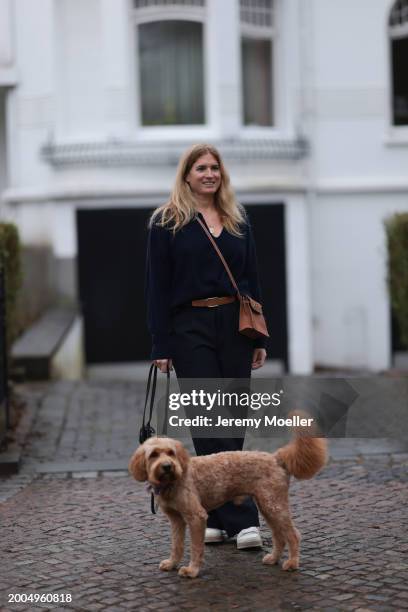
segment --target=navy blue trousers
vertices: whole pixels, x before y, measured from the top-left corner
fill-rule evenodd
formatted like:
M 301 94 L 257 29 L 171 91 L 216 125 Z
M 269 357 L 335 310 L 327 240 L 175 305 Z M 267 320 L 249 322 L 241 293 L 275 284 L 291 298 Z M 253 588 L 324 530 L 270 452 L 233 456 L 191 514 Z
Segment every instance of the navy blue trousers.
M 212 308 L 187 306 L 179 309 L 173 314 L 172 329 L 173 365 L 178 379 L 202 378 L 213 379 L 227 378 L 232 379 L 247 379 L 249 384 L 253 351 L 253 341 L 238 332 L 239 312 L 238 301 Z M 207 523 L 208 527 L 224 529 L 230 538 L 246 527 L 259 526 L 258 508 L 249 496 L 241 505 L 230 502 L 210 512 Z M 230 450 L 242 450 L 244 438 L 192 438 L 197 455 L 203 455 Z M 248 409 L 240 409 L 239 417 L 245 417 Z

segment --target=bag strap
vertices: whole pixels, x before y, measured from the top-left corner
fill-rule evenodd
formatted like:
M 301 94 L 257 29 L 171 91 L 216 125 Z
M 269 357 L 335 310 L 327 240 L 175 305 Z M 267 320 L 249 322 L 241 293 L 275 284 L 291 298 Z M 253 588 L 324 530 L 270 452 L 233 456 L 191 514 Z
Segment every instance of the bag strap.
M 213 238 L 204 224 L 199 217 L 195 217 L 203 229 L 221 260 L 234 287 L 240 300 L 241 296 L 238 287 L 230 269 L 223 256 L 220 250 L 216 244 Z

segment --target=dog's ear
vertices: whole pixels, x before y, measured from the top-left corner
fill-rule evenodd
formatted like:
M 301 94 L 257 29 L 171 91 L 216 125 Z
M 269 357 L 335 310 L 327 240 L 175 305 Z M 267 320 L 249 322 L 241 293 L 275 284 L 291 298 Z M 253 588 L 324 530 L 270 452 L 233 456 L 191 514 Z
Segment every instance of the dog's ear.
M 176 450 L 177 458 L 180 463 L 183 473 L 187 468 L 187 466 L 190 459 L 190 456 L 188 452 L 183 445 L 179 441 L 175 441 L 176 445 Z
M 136 451 L 131 458 L 128 467 L 129 471 L 135 479 L 142 482 L 147 480 L 147 473 L 145 455 L 145 449 L 142 444 Z

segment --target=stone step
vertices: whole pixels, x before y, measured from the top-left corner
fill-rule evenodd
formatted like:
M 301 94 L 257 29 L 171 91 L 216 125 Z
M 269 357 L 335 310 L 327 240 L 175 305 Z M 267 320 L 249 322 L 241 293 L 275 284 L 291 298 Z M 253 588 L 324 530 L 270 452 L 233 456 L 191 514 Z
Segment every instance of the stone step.
M 56 353 L 73 323 L 76 315 L 75 309 L 71 307 L 53 307 L 46 311 L 42 317 L 38 320 L 23 333 L 21 337 L 17 339 L 12 348 L 12 367 L 23 373 L 25 380 L 47 380 L 51 378 L 51 362 L 53 357 Z

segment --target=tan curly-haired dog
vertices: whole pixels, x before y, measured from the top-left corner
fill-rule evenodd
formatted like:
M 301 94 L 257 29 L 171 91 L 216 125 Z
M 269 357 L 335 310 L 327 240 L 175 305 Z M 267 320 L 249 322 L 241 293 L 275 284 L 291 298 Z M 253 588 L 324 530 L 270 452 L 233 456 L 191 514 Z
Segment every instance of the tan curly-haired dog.
M 169 519 L 172 527 L 172 541 L 170 558 L 162 561 L 159 567 L 165 571 L 174 569 L 180 562 L 183 556 L 186 523 L 189 527 L 191 539 L 191 559 L 189 565 L 180 568 L 179 575 L 193 578 L 198 575 L 203 557 L 207 512 L 222 505 L 231 499 L 239 503 L 239 497 L 253 496 L 261 512 L 272 531 L 273 541 L 273 551 L 263 557 L 263 563 L 272 565 L 278 562 L 287 543 L 290 557 L 283 564 L 283 570 L 299 568 L 299 552 L 300 536 L 291 519 L 288 495 L 290 474 L 299 479 L 311 478 L 324 466 L 327 456 L 327 447 L 325 439 L 303 436 L 298 433 L 290 443 L 273 453 L 253 451 L 228 451 L 204 456 L 190 457 L 187 451 L 179 441 L 168 438 L 150 438 L 136 450 L 129 463 L 129 470 L 136 480 L 150 482 L 160 506 Z

